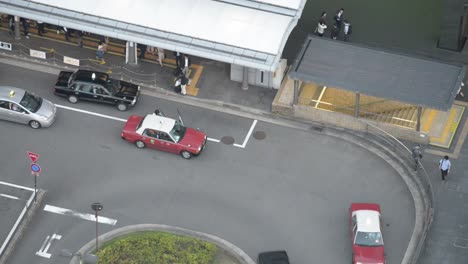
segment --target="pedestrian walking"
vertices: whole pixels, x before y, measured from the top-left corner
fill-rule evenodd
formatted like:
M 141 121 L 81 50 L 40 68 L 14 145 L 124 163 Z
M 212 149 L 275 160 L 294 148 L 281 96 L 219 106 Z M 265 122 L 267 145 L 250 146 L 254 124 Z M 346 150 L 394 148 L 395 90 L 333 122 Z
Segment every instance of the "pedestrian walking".
M 44 28 L 45 25 L 44 24 L 42 21 L 36 21 L 38 34 L 40 36 L 44 36 L 42 35 L 46 32 Z
M 14 36 L 15 34 L 15 19 L 13 15 L 9 15 L 8 17 L 9 29 L 9 33 Z
M 417 171 L 419 167 L 420 160 L 421 160 L 423 156 L 421 146 L 419 143 L 412 148 L 412 155 L 415 165 L 415 169 L 413 170 Z
M 30 29 L 29 20 L 24 18 L 20 18 L 20 22 L 22 23 L 23 28 L 23 32 L 26 38 L 28 39 L 30 38 L 29 27 Z
M 457 95 L 459 95 L 463 98 L 464 98 L 464 94 L 462 90 L 463 86 L 464 88 L 464 84 L 462 81 L 461 84 L 457 92 Z
M 106 51 L 106 45 L 103 41 L 99 41 L 98 46 L 96 53 L 96 59 L 99 60 L 104 61 L 103 58 L 104 54 Z
M 326 24 L 322 21 L 320 21 L 317 26 L 317 35 L 321 37 L 323 37 L 326 27 L 327 28 Z
M 451 164 L 451 163 L 448 156 L 444 156 L 444 158 L 439 161 L 439 168 L 441 172 L 442 180 L 445 181 L 445 177 L 447 177 L 450 172 Z
M 78 30 L 76 32 L 78 39 L 78 45 L 79 47 L 83 47 L 83 40 L 85 33 L 84 31 Z
M 65 27 L 63 27 L 63 31 L 65 32 L 65 37 L 67 41 L 70 41 L 70 37 L 72 36 L 71 33 L 72 33 L 72 29 Z
M 164 49 L 160 48 L 157 48 L 158 56 L 158 61 L 161 67 L 163 67 L 163 61 L 165 58 L 165 54 Z
M 190 57 L 186 54 L 184 54 L 184 55 L 179 63 L 180 67 L 182 71 L 182 73 L 188 80 L 189 76 L 189 68 L 191 65 L 191 61 Z
M 350 22 L 346 20 L 344 20 L 343 23 L 343 30 L 344 36 L 343 40 L 346 42 L 350 41 L 349 40 L 349 37 L 352 33 L 352 27 Z
M 343 18 L 344 9 L 342 8 L 340 8 L 336 13 L 334 17 L 334 24 L 331 33 L 330 37 L 335 40 L 337 39 L 341 30 Z
M 146 53 L 147 49 L 147 45 L 143 44 L 138 44 L 138 46 L 140 49 L 140 59 L 144 59 L 144 57 Z
M 319 23 L 322 22 L 325 24 L 326 24 L 326 18 L 327 14 L 326 11 L 323 11 L 319 20 Z
M 175 80 L 175 85 L 174 83 L 175 88 L 175 92 L 180 93 L 183 95 L 187 94 L 186 93 L 186 86 L 188 83 L 188 79 L 184 76 L 186 75 L 180 74 Z

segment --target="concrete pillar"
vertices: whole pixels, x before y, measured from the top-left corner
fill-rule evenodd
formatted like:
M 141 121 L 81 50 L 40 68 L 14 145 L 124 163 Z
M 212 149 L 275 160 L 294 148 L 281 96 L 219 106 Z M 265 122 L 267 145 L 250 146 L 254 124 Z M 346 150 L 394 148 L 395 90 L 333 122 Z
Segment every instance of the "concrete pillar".
M 357 118 L 359 118 L 359 109 L 360 97 L 360 93 L 356 93 L 355 96 L 355 103 L 354 116 Z
M 15 16 L 14 19 L 15 30 L 14 35 L 16 40 L 20 40 L 21 39 L 20 34 L 20 18 L 19 16 Z
M 242 87 L 241 85 L 242 90 L 248 90 L 248 77 L 249 71 L 247 67 L 243 66 L 243 72 Z
M 127 40 L 126 47 L 126 64 L 138 64 L 138 60 L 136 43 L 128 41 Z
M 417 118 L 416 131 L 420 132 L 421 119 L 422 111 L 422 107 L 420 106 L 418 106 L 417 111 Z
M 293 101 L 293 105 L 297 105 L 298 104 L 298 100 L 299 86 L 299 82 L 298 80 L 294 80 L 294 88 Z

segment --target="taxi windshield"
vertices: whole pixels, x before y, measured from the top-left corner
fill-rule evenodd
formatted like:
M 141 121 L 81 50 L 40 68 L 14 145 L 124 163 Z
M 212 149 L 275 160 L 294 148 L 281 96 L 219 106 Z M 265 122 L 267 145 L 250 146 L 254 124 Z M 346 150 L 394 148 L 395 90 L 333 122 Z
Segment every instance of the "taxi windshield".
M 179 142 L 184 136 L 186 131 L 186 127 L 185 127 L 178 121 L 176 121 L 174 126 L 170 132 L 169 133 L 173 139 L 177 142 Z
M 34 113 L 38 111 L 42 103 L 42 98 L 39 97 L 31 93 L 27 92 L 25 92 L 25 93 L 21 101 L 20 100 L 20 105 L 29 110 L 29 111 Z
M 369 247 L 376 246 L 383 246 L 383 242 L 381 233 L 379 232 L 366 232 L 359 231 L 356 235 L 355 241 L 355 245 L 366 246 L 371 246 Z

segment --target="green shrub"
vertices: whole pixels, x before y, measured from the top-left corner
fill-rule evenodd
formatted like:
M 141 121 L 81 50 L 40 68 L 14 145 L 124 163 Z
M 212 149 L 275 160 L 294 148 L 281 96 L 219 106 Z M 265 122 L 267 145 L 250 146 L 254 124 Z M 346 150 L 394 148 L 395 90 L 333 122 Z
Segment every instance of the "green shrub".
M 98 254 L 99 260 L 99 264 L 209 264 L 213 263 L 217 248 L 215 245 L 201 240 L 189 237 L 181 236 L 163 232 L 137 232 L 135 233 L 117 238 L 106 243 L 100 248 Z

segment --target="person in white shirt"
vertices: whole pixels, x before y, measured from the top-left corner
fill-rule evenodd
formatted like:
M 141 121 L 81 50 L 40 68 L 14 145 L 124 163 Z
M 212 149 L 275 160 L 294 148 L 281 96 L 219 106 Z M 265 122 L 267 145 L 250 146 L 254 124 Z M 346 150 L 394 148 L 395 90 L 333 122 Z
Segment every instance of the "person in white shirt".
M 349 35 L 350 36 L 352 32 L 352 28 L 350 23 L 346 20 L 344 20 L 343 24 L 344 28 L 343 29 L 344 36 L 344 40 L 346 43 L 349 39 Z
M 444 158 L 440 160 L 439 164 L 439 168 L 441 171 L 442 180 L 445 181 L 445 177 L 449 174 L 451 166 L 451 163 L 448 156 L 444 156 Z
M 323 37 L 326 27 L 327 28 L 326 24 L 322 21 L 320 21 L 317 26 L 317 35 L 321 37 Z

